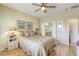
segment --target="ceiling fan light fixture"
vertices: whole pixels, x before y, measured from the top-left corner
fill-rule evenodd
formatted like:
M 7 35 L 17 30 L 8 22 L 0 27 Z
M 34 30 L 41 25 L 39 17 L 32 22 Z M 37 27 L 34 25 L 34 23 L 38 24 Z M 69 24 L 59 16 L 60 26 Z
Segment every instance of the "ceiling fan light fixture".
M 46 7 L 45 7 L 40 8 L 44 11 L 45 9 L 46 11 Z
M 57 6 L 52 5 L 48 6 L 50 5 L 47 5 L 47 3 L 43 3 L 39 4 L 34 3 L 32 4 L 41 8 L 35 10 L 36 13 L 37 11 L 41 10 L 45 13 L 46 13 L 48 8 L 55 8 Z

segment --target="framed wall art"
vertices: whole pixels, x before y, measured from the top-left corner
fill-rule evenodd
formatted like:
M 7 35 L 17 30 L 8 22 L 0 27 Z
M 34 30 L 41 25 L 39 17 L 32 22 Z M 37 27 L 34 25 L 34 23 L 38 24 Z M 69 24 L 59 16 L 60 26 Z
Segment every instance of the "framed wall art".
M 31 22 L 27 22 L 27 31 L 32 31 L 33 29 L 33 23 Z
M 17 26 L 19 30 L 24 29 L 25 29 L 26 23 L 25 21 L 17 20 Z

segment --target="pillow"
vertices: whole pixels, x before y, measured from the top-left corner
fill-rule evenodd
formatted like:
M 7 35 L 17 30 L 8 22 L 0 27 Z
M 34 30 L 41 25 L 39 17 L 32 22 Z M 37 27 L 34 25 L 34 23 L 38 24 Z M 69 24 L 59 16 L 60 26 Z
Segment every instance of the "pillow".
M 19 35 L 22 37 L 25 37 L 25 32 L 23 31 L 19 31 Z
M 30 36 L 34 36 L 35 35 L 34 31 L 30 31 Z
M 27 31 L 25 31 L 25 37 L 28 37 L 29 36 L 29 32 Z

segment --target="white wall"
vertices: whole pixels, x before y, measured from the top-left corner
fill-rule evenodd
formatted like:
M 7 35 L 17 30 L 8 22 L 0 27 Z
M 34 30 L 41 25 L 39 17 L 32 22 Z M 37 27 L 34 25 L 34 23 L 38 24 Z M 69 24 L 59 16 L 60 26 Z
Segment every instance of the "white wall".
M 62 39 L 60 39 L 61 43 L 69 45 L 69 25 L 67 21 L 68 20 L 62 20 L 62 29 L 60 33 L 59 32 L 59 36 L 61 32 L 61 35 Z
M 52 36 L 56 38 L 56 20 L 58 24 L 59 21 L 60 22 L 62 23 L 62 28 L 60 30 L 57 26 L 57 38 L 60 42 L 65 44 L 69 44 L 69 25 L 68 20 L 70 19 L 77 18 L 78 18 L 79 14 L 79 8 L 76 8 L 76 9 L 65 11 L 63 13 L 63 11 L 60 13 L 53 15 L 53 14 L 50 16 L 46 16 L 41 18 L 41 24 L 47 22 L 51 21 L 52 23 Z M 75 37 L 77 40 L 78 38 L 79 40 L 79 35 L 78 34 L 75 36 L 78 36 L 78 37 Z M 43 29 L 44 30 L 42 27 L 41 30 Z M 75 27 L 77 26 L 76 24 Z M 75 30 L 77 29 L 76 27 Z M 74 41 L 76 41 L 75 39 Z M 74 20 L 75 20 L 76 19 L 74 19 Z M 42 20 L 43 20 L 43 21 L 42 22 Z M 77 31 L 76 30 L 76 32 L 77 32 Z
M 17 20 L 21 20 L 31 22 L 33 22 L 33 30 L 35 30 L 35 29 L 40 27 L 39 20 L 40 19 L 33 16 L 31 16 L 27 14 L 25 14 L 21 12 L 8 8 L 1 5 L 0 6 L 0 48 L 3 47 L 6 47 L 6 42 L 8 39 L 6 35 L 9 30 L 11 26 L 13 26 L 17 27 Z M 2 47 L 1 43 L 3 43 L 3 45 Z

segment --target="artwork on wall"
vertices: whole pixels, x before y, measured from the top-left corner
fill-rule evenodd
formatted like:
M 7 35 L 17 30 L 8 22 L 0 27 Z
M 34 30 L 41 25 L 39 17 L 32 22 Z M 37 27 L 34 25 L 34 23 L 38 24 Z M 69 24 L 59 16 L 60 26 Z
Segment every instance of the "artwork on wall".
M 27 22 L 27 31 L 32 31 L 33 27 L 33 23 L 31 22 Z
M 32 31 L 33 27 L 33 23 L 32 22 L 28 22 L 19 20 L 17 20 L 17 24 L 18 30 L 23 30 Z
M 17 20 L 17 25 L 18 29 L 25 29 L 26 22 L 25 21 Z

